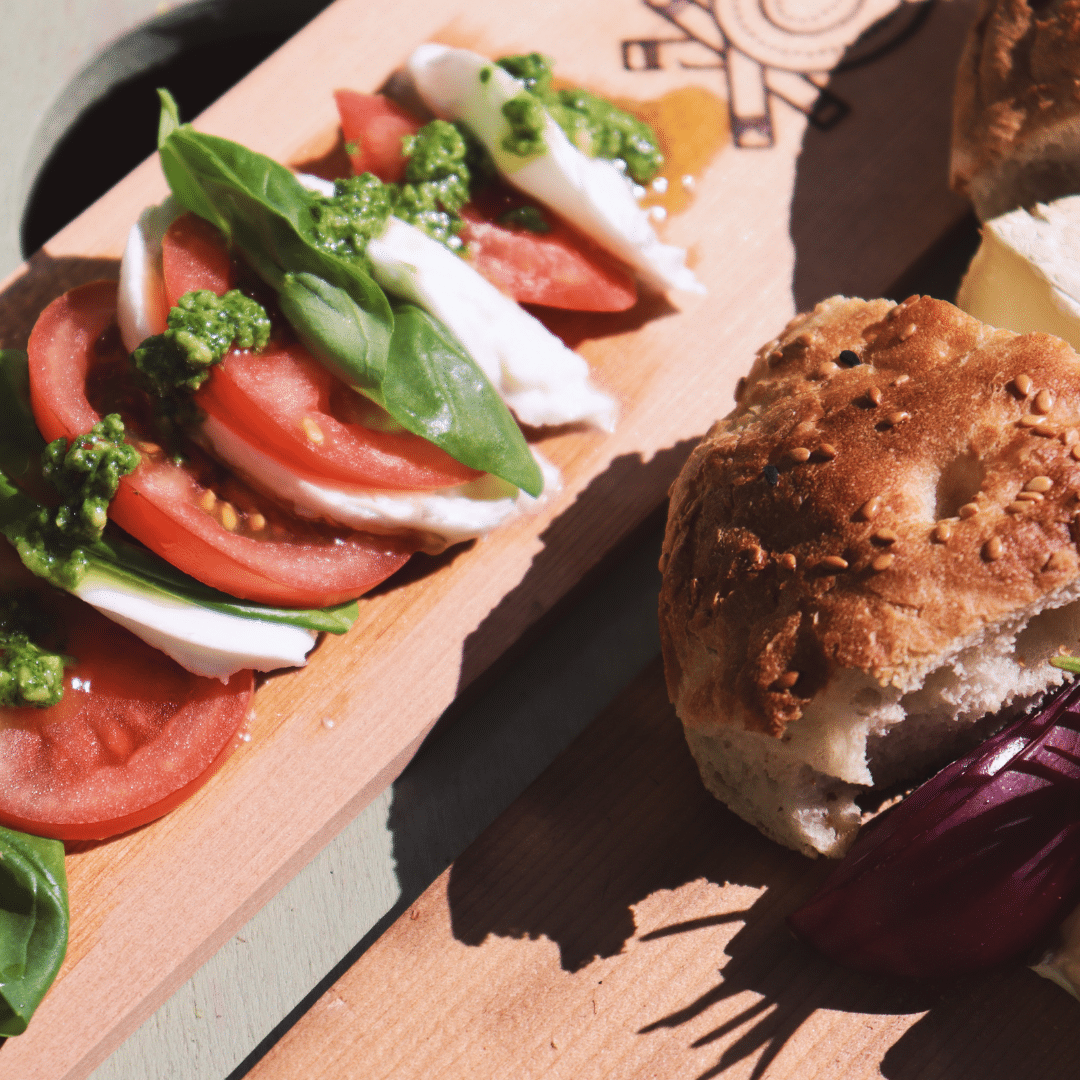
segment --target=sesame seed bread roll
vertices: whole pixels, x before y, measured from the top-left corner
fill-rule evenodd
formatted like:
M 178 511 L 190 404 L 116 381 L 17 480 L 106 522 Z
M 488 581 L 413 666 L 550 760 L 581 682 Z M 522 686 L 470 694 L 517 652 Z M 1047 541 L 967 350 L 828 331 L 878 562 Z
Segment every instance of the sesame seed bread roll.
M 921 777 L 968 748 L 1064 675 L 1044 661 L 1080 638 L 1080 358 L 1064 341 L 1042 332 L 1020 335 L 985 325 L 944 301 L 915 296 L 901 304 L 834 297 L 794 321 L 759 353 L 748 378 L 740 382 L 735 411 L 713 425 L 673 486 L 661 567 L 660 625 L 668 688 L 707 788 L 771 838 L 808 854 L 842 855 L 861 822 L 858 798 L 867 790 Z
M 981 0 L 960 61 L 955 92 L 951 174 L 952 187 L 970 198 L 981 220 L 989 220 L 1017 207 L 1029 207 L 1080 191 L 1080 3 L 1074 0 Z

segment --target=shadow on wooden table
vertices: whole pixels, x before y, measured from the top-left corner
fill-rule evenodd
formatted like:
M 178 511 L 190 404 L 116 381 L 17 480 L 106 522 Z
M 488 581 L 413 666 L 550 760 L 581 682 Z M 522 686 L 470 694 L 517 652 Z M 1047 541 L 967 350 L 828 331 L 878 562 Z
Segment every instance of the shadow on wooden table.
M 41 310 L 62 293 L 81 284 L 103 279 L 117 280 L 119 273 L 119 259 L 69 257 L 53 258 L 44 251 L 38 251 L 29 259 L 25 268 L 10 283 L 0 296 L 0 349 L 25 349 L 30 332 Z
M 455 939 L 479 947 L 491 936 L 549 941 L 558 946 L 561 970 L 587 982 L 619 983 L 625 992 L 624 1015 L 649 1017 L 635 1029 L 638 1040 L 666 1029 L 685 1032 L 685 1052 L 715 1048 L 715 1062 L 697 1075 L 703 1080 L 739 1066 L 739 1076 L 762 1077 L 791 1041 L 835 1046 L 839 1059 L 845 1045 L 861 1040 L 888 1080 L 1074 1076 L 1080 1041 L 1073 1000 L 1021 968 L 961 982 L 917 985 L 847 972 L 817 957 L 788 934 L 783 918 L 805 899 L 831 867 L 773 845 L 705 793 L 664 690 L 658 663 L 597 719 L 530 789 L 453 864 L 447 893 Z M 696 937 L 708 951 L 717 947 L 715 930 L 742 926 L 706 958 L 692 945 Z M 806 1076 L 876 1075 L 838 1067 Z M 714 911 L 701 915 L 700 896 L 712 896 Z M 687 975 L 688 947 L 699 971 Z M 688 909 L 684 898 L 692 891 L 700 898 Z M 523 969 L 523 978 L 554 978 Z M 796 1076 L 789 1065 L 776 1075 Z M 616 1041 L 632 1035 L 611 1030 Z

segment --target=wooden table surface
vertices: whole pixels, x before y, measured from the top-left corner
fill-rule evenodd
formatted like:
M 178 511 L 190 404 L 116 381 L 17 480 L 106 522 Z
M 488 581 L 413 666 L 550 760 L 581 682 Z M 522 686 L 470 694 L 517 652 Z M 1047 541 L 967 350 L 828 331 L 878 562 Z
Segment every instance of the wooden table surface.
M 727 1064 L 740 1075 L 913 1075 L 911 1062 L 943 1062 L 979 1037 L 957 1021 L 964 1008 L 985 1007 L 994 1023 L 1017 999 L 974 987 L 968 997 L 897 997 L 895 989 L 866 990 L 866 1008 L 841 977 L 781 948 L 780 912 L 809 882 L 804 861 L 757 840 L 706 799 L 688 772 L 651 668 L 483 839 L 437 876 L 654 652 L 655 526 L 647 520 L 695 436 L 728 407 L 735 378 L 790 314 L 833 292 L 880 295 L 897 281 L 945 280 L 970 241 L 965 205 L 944 187 L 952 73 L 971 3 L 905 5 L 832 76 L 817 127 L 797 108 L 818 94 L 814 81 L 762 66 L 771 131 L 740 104 L 687 212 L 671 221 L 671 238 L 690 245 L 711 294 L 584 342 L 583 350 L 625 405 L 617 436 L 561 435 L 548 444 L 571 478 L 565 496 L 539 521 L 489 542 L 483 569 L 473 552 L 376 598 L 361 635 L 326 651 L 329 659 L 262 692 L 253 754 L 170 822 L 73 858 L 73 958 L 30 1034 L 3 1047 L 0 1076 L 84 1076 L 142 1022 L 137 1034 L 95 1071 L 95 1078 L 138 1076 L 306 1075 L 319 1045 L 319 1075 L 358 1075 L 358 1062 L 381 1061 L 384 1075 L 506 1073 L 508 1048 L 527 1047 L 520 1072 L 602 1073 L 615 1060 L 631 1075 L 710 1075 Z M 494 54 L 536 47 L 555 55 L 564 74 L 639 102 L 689 88 L 724 102 L 731 92 L 695 3 L 532 4 L 511 15 L 498 4 L 414 3 L 391 27 L 363 3 L 341 0 L 198 122 L 296 163 L 333 128 L 327 90 L 338 84 L 373 89 L 418 41 L 437 35 Z M 132 211 L 161 189 L 153 164 L 145 166 L 61 235 L 0 300 L 0 335 L 13 346 L 48 295 L 81 277 L 110 271 Z M 272 762 L 325 760 L 338 749 L 311 752 L 328 709 L 341 719 L 377 716 L 378 761 L 359 755 L 363 774 L 318 803 L 315 823 L 296 828 L 294 807 L 310 800 Z M 180 944 L 142 939 L 170 892 L 137 877 L 179 859 Z M 225 845 L 210 876 L 190 870 L 192 836 L 210 838 L 225 820 L 243 823 L 260 854 Z M 563 613 L 506 665 L 501 652 L 554 607 Z M 433 740 L 396 785 L 387 786 L 446 707 L 451 706 Z M 626 792 L 603 752 L 623 716 L 630 741 L 616 737 Z M 1021 990 L 1041 1002 L 1050 988 L 1019 972 Z M 367 1030 L 375 1001 L 385 1019 L 381 1033 L 356 1037 Z M 419 665 L 394 659 L 408 641 L 418 642 Z M 116 984 L 131 950 L 137 987 Z M 435 883 L 382 938 L 379 933 L 435 878 Z M 570 818 L 552 808 L 552 791 L 577 809 Z M 308 1013 L 304 998 L 341 979 Z M 814 1009 L 780 988 L 789 975 Z M 591 990 L 590 973 L 608 981 L 607 999 Z M 202 908 L 229 893 L 209 919 Z M 484 686 L 451 703 L 480 676 Z M 408 723 L 390 714 L 405 700 Z

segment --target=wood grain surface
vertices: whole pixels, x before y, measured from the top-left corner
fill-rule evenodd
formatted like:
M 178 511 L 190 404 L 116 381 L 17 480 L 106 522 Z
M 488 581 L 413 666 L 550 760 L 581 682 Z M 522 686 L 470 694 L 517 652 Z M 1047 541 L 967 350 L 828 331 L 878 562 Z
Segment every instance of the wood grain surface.
M 666 1080 L 745 1080 L 1013 1080 L 1018 1077 L 1075 1078 L 1080 1039 L 1074 999 L 1021 967 L 963 981 L 918 986 L 847 972 L 814 955 L 787 932 L 784 921 L 831 867 L 776 846 L 714 801 L 701 786 L 656 663 L 622 694 L 309 1011 L 249 1074 L 250 1080 L 414 1078 L 654 1077 Z
M 645 299 L 622 317 L 563 316 L 554 324 L 593 365 L 597 380 L 618 398 L 622 415 L 615 435 L 564 429 L 539 440 L 544 452 L 563 469 L 564 487 L 538 515 L 438 559 L 419 559 L 361 604 L 361 620 L 345 639 L 324 641 L 305 670 L 269 678 L 258 692 L 250 739 L 207 788 L 165 820 L 123 838 L 69 853 L 73 935 L 66 965 L 26 1035 L 3 1045 L 0 1078 L 83 1077 L 399 772 L 437 718 L 459 693 L 657 506 L 695 438 L 730 405 L 733 386 L 757 347 L 778 332 L 793 311 L 835 291 L 877 295 L 960 219 L 966 207 L 944 187 L 952 74 L 971 4 L 957 0 L 928 7 L 914 26 L 832 79 L 829 91 L 851 111 L 829 130 L 808 126 L 805 113 L 772 97 L 772 146 L 736 148 L 725 132 L 696 179 L 693 200 L 663 228 L 668 241 L 687 246 L 708 296 Z M 656 102 L 689 89 L 721 100 L 725 89 L 716 64 L 673 62 L 645 71 L 624 67 L 622 43 L 672 35 L 672 25 L 639 0 L 582 3 L 406 2 L 390 16 L 362 0 L 340 0 L 197 120 L 200 128 L 231 137 L 289 163 L 305 163 L 334 146 L 336 131 L 331 90 L 344 85 L 369 91 L 381 85 L 418 42 L 435 38 L 494 55 L 537 49 L 555 56 L 561 76 L 623 99 Z M 40 307 L 66 287 L 97 277 L 114 275 L 128 228 L 142 207 L 166 192 L 155 160 L 140 167 L 60 234 L 8 282 L 0 299 L 0 346 L 21 347 Z M 705 7 L 687 2 L 664 10 L 699 12 Z

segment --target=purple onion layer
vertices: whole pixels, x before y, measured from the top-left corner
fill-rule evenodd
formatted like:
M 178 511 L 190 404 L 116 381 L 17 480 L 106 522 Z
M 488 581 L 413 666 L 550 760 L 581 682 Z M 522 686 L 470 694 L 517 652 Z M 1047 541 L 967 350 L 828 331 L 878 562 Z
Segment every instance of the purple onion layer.
M 1024 956 L 1044 939 L 1080 901 L 1080 684 L 1078 680 L 1047 697 L 1037 711 L 1016 721 L 963 758 L 952 763 L 896 806 L 865 827 L 844 859 L 809 902 L 787 919 L 795 935 L 838 963 L 864 971 L 923 978 L 958 975 L 983 970 Z

